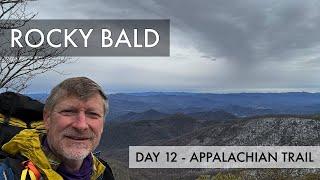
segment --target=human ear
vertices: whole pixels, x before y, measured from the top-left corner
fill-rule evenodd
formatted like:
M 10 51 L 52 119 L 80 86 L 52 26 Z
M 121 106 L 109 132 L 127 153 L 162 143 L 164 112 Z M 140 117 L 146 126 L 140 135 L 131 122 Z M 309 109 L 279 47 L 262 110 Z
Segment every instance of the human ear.
M 46 129 L 47 131 L 49 127 L 50 116 L 50 113 L 49 113 L 46 111 L 43 112 L 43 117 L 44 125 Z

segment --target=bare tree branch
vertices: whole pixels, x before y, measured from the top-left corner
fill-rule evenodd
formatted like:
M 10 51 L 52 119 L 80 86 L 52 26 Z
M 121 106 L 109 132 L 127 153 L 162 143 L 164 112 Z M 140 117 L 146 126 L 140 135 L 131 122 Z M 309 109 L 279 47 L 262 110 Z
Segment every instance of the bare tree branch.
M 54 69 L 61 64 L 70 63 L 72 59 L 65 57 L 59 55 L 65 50 L 60 50 L 54 49 L 47 45 L 37 48 L 4 48 L 10 41 L 2 41 L 0 45 L 0 89 L 7 91 L 9 90 L 19 92 L 23 90 L 29 86 L 32 79 L 38 75 L 45 73 L 49 71 L 59 72 Z M 12 29 L 22 27 L 26 25 L 30 20 L 34 18 L 36 14 L 32 13 L 27 13 L 27 1 L 31 0 L 0 0 L 0 37 L 2 31 L 6 29 Z M 32 39 L 32 41 L 36 42 L 36 39 Z

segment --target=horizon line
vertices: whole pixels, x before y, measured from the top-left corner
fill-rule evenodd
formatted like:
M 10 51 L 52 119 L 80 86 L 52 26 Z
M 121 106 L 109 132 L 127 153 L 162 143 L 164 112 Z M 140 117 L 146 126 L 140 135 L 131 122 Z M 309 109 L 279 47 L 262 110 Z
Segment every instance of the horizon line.
M 120 92 L 113 92 L 107 93 L 108 95 L 123 94 L 162 94 L 160 93 L 165 94 L 279 94 L 296 93 L 300 93 L 315 94 L 320 93 L 320 91 L 280 91 L 282 92 L 276 91 L 268 91 L 262 92 L 264 91 L 258 92 L 260 91 L 254 92 L 255 91 L 250 91 L 244 92 L 246 91 L 232 92 L 202 92 L 184 91 L 135 91 L 130 92 L 122 91 L 124 92 L 118 91 Z M 24 94 L 50 94 L 46 92 L 27 92 L 25 93 L 21 93 Z

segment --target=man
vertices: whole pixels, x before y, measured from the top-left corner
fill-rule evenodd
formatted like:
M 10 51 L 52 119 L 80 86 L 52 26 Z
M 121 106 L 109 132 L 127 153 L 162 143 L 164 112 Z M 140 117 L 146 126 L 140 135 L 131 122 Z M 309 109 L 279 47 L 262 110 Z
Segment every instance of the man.
M 23 130 L 2 147 L 2 150 L 9 154 L 12 158 L 8 158 L 5 164 L 9 167 L 7 173 L 15 176 L 15 179 L 23 179 L 27 177 L 31 179 L 105 179 L 114 179 L 110 167 L 104 162 L 95 157 L 92 153 L 99 143 L 103 131 L 104 121 L 106 115 L 108 111 L 108 100 L 106 96 L 99 85 L 93 81 L 85 77 L 77 77 L 75 78 L 70 78 L 62 82 L 54 88 L 52 90 L 45 103 L 43 116 L 46 134 L 40 134 L 37 130 L 31 129 Z M 18 165 L 22 163 L 15 158 L 20 156 L 20 159 L 24 159 L 22 168 Z

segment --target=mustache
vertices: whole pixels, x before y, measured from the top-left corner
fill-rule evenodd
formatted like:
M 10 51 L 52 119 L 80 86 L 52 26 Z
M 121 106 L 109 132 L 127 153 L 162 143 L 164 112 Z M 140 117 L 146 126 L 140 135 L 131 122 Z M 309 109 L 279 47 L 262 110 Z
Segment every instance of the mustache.
M 63 131 L 62 134 L 63 136 L 72 137 L 83 139 L 92 139 L 96 137 L 96 135 L 90 130 L 84 132 L 80 132 L 73 129 L 67 129 Z

